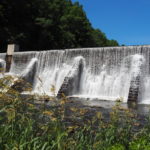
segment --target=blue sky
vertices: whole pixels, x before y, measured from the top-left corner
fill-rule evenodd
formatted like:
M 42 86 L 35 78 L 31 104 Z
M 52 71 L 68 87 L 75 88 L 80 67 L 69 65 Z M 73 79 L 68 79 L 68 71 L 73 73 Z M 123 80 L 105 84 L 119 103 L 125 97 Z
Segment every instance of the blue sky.
M 150 44 L 150 0 L 72 0 L 73 2 L 77 1 L 81 4 L 83 5 L 84 10 L 86 13 L 88 18 L 92 24 L 94 28 L 98 28 L 102 30 L 107 36 L 109 39 L 113 39 L 118 40 L 119 44 L 132 45 L 139 45 Z

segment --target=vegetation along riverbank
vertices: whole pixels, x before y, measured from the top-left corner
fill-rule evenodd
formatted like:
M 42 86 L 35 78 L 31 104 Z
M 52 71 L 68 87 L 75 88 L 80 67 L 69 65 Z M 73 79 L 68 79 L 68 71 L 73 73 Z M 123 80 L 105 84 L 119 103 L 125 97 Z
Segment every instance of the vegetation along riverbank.
M 39 105 L 35 104 L 34 100 L 32 96 L 27 99 L 22 98 L 21 94 L 14 89 L 8 86 L 8 78 L 9 78 L 9 86 L 10 84 L 10 76 L 0 79 L 1 88 L 0 95 L 0 149 L 3 150 L 7 149 L 8 150 L 25 150 L 29 149 L 40 150 L 56 150 L 95 150 L 124 150 L 128 149 L 133 150 L 150 150 L 150 124 L 149 115 L 145 118 L 146 122 L 142 124 L 133 110 L 124 108 L 120 104 L 120 102 L 116 102 L 116 104 L 111 110 L 108 114 L 107 119 L 105 119 L 105 115 L 103 115 L 103 112 L 96 111 L 92 111 L 92 109 L 85 108 L 78 105 L 68 105 L 70 101 L 63 94 L 61 99 L 57 100 L 56 98 L 46 97 L 46 102 L 51 101 L 57 101 L 57 103 L 52 104 L 49 106 L 44 103 Z M 50 89 L 54 91 L 54 88 Z M 40 96 L 39 99 L 43 99 Z

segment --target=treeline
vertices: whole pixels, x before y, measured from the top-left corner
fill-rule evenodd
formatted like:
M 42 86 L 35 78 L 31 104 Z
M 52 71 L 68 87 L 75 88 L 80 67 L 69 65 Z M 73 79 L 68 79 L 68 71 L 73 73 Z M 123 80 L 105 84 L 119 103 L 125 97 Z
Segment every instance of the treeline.
M 54 49 L 76 48 L 83 47 L 90 47 L 113 46 L 117 46 L 118 42 L 114 40 L 109 40 L 106 36 L 102 31 L 98 29 L 94 29 L 88 19 L 81 5 L 77 2 L 74 3 L 70 0 L 1 0 L 0 5 L 0 52 L 5 51 L 8 43 L 18 43 L 21 50 L 31 50 Z

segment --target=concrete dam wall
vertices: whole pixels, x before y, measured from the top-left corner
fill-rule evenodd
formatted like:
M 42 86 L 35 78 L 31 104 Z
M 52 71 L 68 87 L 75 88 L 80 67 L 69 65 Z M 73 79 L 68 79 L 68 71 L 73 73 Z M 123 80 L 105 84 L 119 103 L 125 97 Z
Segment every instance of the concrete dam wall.
M 55 94 L 59 96 L 63 93 L 67 96 L 75 96 L 91 98 L 98 98 L 104 100 L 115 100 L 121 97 L 123 98 L 124 102 L 131 101 L 137 101 L 140 103 L 150 103 L 150 46 L 127 46 L 123 47 L 116 47 L 94 48 L 73 49 L 59 50 L 38 51 L 28 52 L 14 52 L 12 63 L 10 67 L 9 73 L 15 75 L 20 76 L 28 82 L 32 84 L 33 88 L 33 93 L 44 93 L 52 96 L 54 91 L 50 91 L 51 87 L 55 87 Z M 5 60 L 6 54 L 2 53 L 0 55 L 0 66 L 6 66 Z

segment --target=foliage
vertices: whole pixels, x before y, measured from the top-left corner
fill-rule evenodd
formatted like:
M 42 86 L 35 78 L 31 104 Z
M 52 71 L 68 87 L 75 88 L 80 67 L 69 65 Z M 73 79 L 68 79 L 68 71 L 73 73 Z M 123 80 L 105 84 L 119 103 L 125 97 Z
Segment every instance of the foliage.
M 0 42 L 1 40 L 0 49 L 5 50 L 8 43 L 17 43 L 21 46 L 20 50 L 43 49 L 61 49 L 65 48 L 86 47 L 109 46 L 116 46 L 118 45 L 117 41 L 113 40 L 108 40 L 104 33 L 99 30 L 93 28 L 90 23 L 82 7 L 78 2 L 72 3 L 71 0 L 12 0 L 1 0 L 0 7 Z
M 12 77 L 8 76 L 0 79 L 0 85 L 0 149 L 3 150 L 47 150 L 128 150 L 150 150 L 150 118 L 147 119 L 147 123 L 144 127 L 140 128 L 140 123 L 137 119 L 136 113 L 132 110 L 124 108 L 120 105 L 120 101 L 118 100 L 109 115 L 107 120 L 100 111 L 95 111 L 91 118 L 87 116 L 91 110 L 86 108 L 81 108 L 75 105 L 71 105 L 70 100 L 62 94 L 62 98 L 58 100 L 54 97 L 55 98 L 49 97 L 44 95 L 45 102 L 38 104 L 33 96 L 25 98 L 11 86 L 12 82 L 14 81 Z M 50 106 L 46 105 L 47 101 L 49 101 Z M 43 97 L 38 97 L 38 100 L 41 99 L 43 100 Z M 55 91 L 54 86 L 51 90 Z

